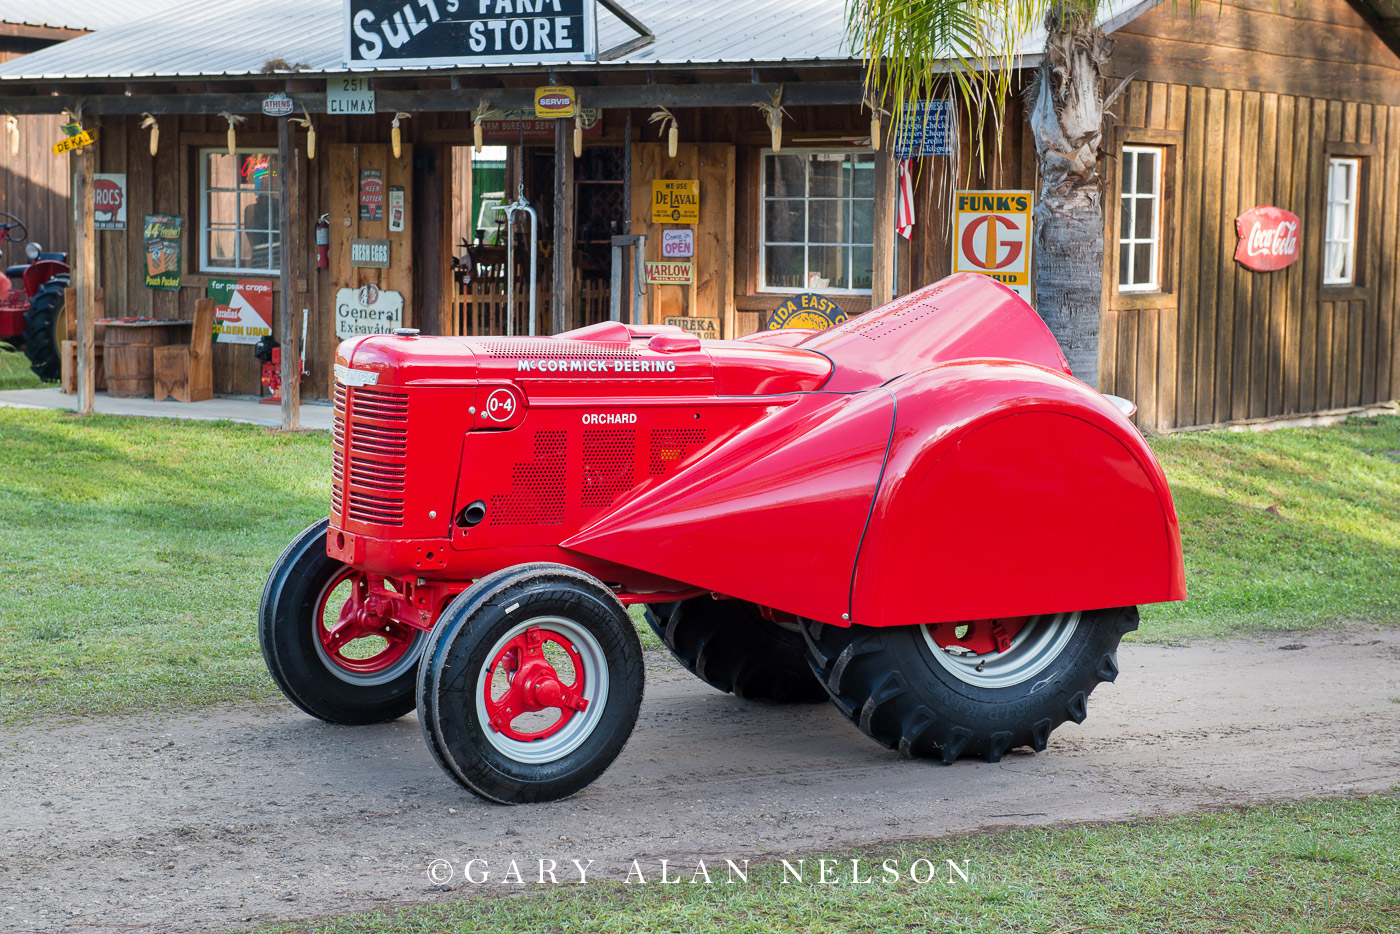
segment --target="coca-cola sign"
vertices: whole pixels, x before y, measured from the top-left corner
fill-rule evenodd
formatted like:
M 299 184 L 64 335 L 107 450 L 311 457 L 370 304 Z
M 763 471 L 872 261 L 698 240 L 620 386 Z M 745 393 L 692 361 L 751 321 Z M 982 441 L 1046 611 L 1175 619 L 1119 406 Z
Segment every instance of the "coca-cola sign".
M 1236 222 L 1239 240 L 1235 256 L 1237 262 L 1254 271 L 1265 272 L 1281 270 L 1295 262 L 1299 256 L 1299 218 L 1291 212 L 1272 206 L 1254 207 L 1238 217 Z

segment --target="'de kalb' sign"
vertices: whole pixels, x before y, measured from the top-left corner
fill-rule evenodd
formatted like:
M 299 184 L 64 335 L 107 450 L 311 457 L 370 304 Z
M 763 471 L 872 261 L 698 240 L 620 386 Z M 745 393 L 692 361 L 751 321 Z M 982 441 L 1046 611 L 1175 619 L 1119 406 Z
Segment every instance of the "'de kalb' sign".
M 1251 209 L 1238 217 L 1236 222 L 1239 240 L 1234 260 L 1253 271 L 1266 272 L 1282 270 L 1297 260 L 1299 256 L 1299 218 L 1292 213 L 1273 206 L 1265 206 Z
M 423 66 L 492 63 L 499 64 L 540 63 L 591 61 L 596 57 L 595 34 L 595 8 L 593 0 L 344 0 L 345 57 L 351 68 L 386 64 Z

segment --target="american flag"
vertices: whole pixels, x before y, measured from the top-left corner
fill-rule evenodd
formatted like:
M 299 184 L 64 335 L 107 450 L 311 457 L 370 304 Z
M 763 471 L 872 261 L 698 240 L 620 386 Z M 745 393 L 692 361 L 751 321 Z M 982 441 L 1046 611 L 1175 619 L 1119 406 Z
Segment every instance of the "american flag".
M 915 221 L 913 183 L 913 159 L 900 160 L 899 166 L 896 223 L 896 232 L 907 240 L 911 239 Z

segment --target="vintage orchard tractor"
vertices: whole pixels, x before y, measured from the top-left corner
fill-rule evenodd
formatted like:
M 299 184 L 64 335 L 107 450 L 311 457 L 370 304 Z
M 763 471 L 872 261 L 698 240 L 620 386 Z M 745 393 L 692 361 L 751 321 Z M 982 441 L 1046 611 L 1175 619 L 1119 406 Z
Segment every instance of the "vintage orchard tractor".
M 64 290 L 69 286 L 69 270 L 66 253 L 45 253 L 38 243 L 27 243 L 26 248 L 27 264 L 7 266 L 5 276 L 0 278 L 0 341 L 23 346 L 34 372 L 43 379 L 58 380 L 60 375 L 60 347 L 66 333 L 66 320 L 64 316 Z M 24 242 L 27 232 L 24 223 L 13 215 L 0 211 L 0 244 Z
M 296 706 L 331 723 L 364 724 L 396 718 L 415 708 L 432 755 L 455 780 L 484 798 L 507 803 L 555 800 L 583 789 L 618 756 L 639 714 L 645 666 L 627 606 L 644 604 L 649 624 L 685 667 L 716 688 L 759 701 L 796 702 L 827 698 L 864 733 L 907 756 L 996 760 L 1016 746 L 1040 750 L 1064 720 L 1082 721 L 1095 685 L 1116 678 L 1119 638 L 1138 624 L 1137 604 L 1185 598 L 1178 520 L 1163 472 L 1118 401 L 1073 378 L 1057 343 L 1027 303 L 987 277 L 959 275 L 821 332 L 777 331 L 738 341 L 701 341 L 677 328 L 606 323 L 544 338 L 374 336 L 344 342 L 337 353 L 331 513 L 289 545 L 270 574 L 260 608 L 261 645 L 272 676 Z

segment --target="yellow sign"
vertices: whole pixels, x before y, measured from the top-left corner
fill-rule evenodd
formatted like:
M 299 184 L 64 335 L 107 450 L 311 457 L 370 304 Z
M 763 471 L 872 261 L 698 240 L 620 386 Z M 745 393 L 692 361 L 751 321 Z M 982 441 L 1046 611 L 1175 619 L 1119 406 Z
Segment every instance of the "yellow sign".
M 769 317 L 767 329 L 772 330 L 791 328 L 822 330 L 832 327 L 846 320 L 847 316 L 837 303 L 827 297 L 814 293 L 802 293 L 793 296 L 778 306 Z
M 1029 301 L 1031 297 L 1031 259 L 1033 192 L 1019 191 L 958 191 L 955 197 L 955 232 L 953 256 L 953 273 L 971 272 L 987 275 L 1006 285 Z
M 720 325 L 718 317 L 691 316 L 664 316 L 664 324 L 678 327 L 702 339 L 720 339 Z
M 653 202 L 652 219 L 653 223 L 699 223 L 699 199 L 698 180 L 662 180 L 653 180 Z
M 59 155 L 94 144 L 96 140 L 95 132 L 90 130 L 80 132 L 73 136 L 68 137 L 53 145 L 52 150 L 54 154 Z
M 693 263 L 687 262 L 663 261 L 663 262 L 646 262 L 646 282 L 650 284 L 674 284 L 687 285 L 693 282 Z
M 577 112 L 577 95 L 573 87 L 565 86 L 548 86 L 535 89 L 535 116 L 539 119 L 573 118 Z

